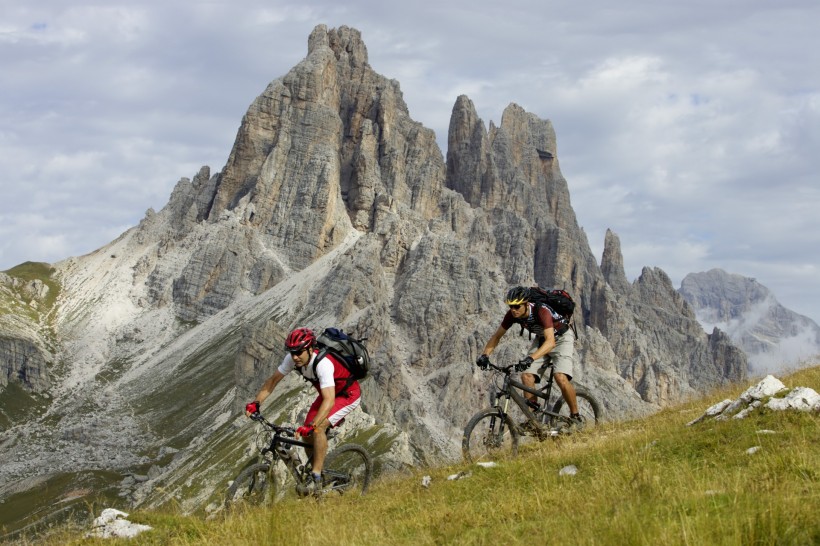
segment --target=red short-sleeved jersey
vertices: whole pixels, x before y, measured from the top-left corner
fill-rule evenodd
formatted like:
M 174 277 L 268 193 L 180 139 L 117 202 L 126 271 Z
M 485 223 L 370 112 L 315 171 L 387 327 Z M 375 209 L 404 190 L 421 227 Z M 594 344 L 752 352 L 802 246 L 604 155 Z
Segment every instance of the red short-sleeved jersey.
M 543 336 L 546 329 L 555 327 L 552 315 L 546 307 L 541 305 L 536 306 L 534 303 L 528 303 L 528 311 L 527 315 L 519 319 L 515 319 L 510 311 L 507 311 L 500 326 L 507 330 L 514 324 L 523 324 L 525 329 L 538 336 Z

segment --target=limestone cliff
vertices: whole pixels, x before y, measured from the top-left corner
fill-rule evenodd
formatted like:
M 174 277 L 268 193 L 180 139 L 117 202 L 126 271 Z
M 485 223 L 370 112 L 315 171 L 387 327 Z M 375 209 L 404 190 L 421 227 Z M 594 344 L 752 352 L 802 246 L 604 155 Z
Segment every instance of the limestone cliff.
M 23 388 L 33 392 L 46 392 L 51 384 L 48 368 L 53 358 L 53 342 L 48 322 L 48 315 L 54 294 L 57 290 L 49 279 L 46 283 L 42 278 L 33 277 L 30 273 L 35 272 L 48 280 L 49 268 L 44 264 L 25 263 L 7 273 L 0 273 L 0 392 L 11 382 L 18 382 Z

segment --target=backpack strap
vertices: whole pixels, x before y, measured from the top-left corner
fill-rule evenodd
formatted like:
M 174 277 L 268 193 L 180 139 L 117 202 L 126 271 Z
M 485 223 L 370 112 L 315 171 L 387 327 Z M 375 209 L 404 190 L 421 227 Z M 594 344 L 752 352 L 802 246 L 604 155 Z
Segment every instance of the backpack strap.
M 529 319 L 530 313 L 534 314 L 537 312 L 537 308 L 538 304 L 534 304 L 532 309 L 529 308 L 529 303 L 527 311 L 529 315 L 525 318 L 519 322 L 520 328 L 519 337 L 522 337 L 525 329 L 525 325 Z M 532 331 L 528 330 L 528 340 L 532 340 Z
M 313 364 L 313 369 L 314 377 L 317 378 L 316 382 L 318 383 L 317 366 L 321 359 L 325 358 L 330 352 L 327 347 L 322 347 L 316 355 Z M 346 378 L 344 387 L 335 395 L 338 397 L 345 397 L 347 393 L 348 388 L 356 381 L 352 376 L 348 376 L 348 378 Z M 310 380 L 305 377 L 306 380 L 310 381 Z M 334 375 L 334 382 L 335 380 L 335 373 Z M 335 371 L 335 365 L 334 367 L 334 373 Z
M 537 314 L 538 310 L 538 307 L 545 307 L 553 318 L 553 322 L 565 326 L 559 334 L 558 329 L 554 327 L 556 337 L 562 335 L 568 330 L 572 328 L 576 335 L 575 336 L 577 340 L 577 333 L 575 330 L 574 321 L 573 321 L 562 316 L 562 321 L 558 321 L 554 319 L 554 315 L 558 314 L 560 317 L 560 313 L 555 312 L 546 302 L 536 302 L 532 310 L 533 315 Z M 520 329 L 519 336 L 523 336 L 526 320 L 527 319 L 520 321 Z M 529 340 L 532 340 L 532 332 L 528 330 L 529 334 Z
M 328 354 L 328 350 L 326 347 L 322 347 L 316 355 L 313 364 L 313 372 L 318 381 L 317 367 L 320 360 L 324 358 Z
M 306 381 L 314 385 L 318 385 L 318 377 L 316 368 L 319 361 L 323 357 L 320 350 L 320 353 L 316 355 L 313 361 L 313 374 L 316 379 L 314 380 L 309 379 L 305 374 L 302 368 L 298 367 L 294 367 L 294 370 Z

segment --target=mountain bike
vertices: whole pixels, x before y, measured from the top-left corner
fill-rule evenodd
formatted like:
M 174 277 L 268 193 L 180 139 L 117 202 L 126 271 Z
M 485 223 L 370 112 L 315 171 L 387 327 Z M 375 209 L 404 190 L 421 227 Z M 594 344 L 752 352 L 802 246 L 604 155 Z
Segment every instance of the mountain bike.
M 502 366 L 488 364 L 494 380 L 490 392 L 491 407 L 480 411 L 471 418 L 465 428 L 462 443 L 463 458 L 469 462 L 517 455 L 519 438 L 523 436 L 532 436 L 540 441 L 579 429 L 578 424 L 569 418 L 570 412 L 558 388 L 556 401 L 550 402 L 553 393 L 554 365 L 548 360 L 545 365 L 549 370 L 549 376 L 541 388 L 530 388 L 510 377 L 516 365 Z M 581 425 L 585 430 L 598 425 L 602 414 L 601 405 L 585 387 L 576 384 L 575 388 Z M 518 406 L 526 419 L 523 423 L 517 424 L 510 414 L 510 399 Z M 538 408 L 531 408 L 518 389 L 537 396 Z
M 322 496 L 334 493 L 345 495 L 361 495 L 365 493 L 371 480 L 373 469 L 372 458 L 366 449 L 356 444 L 344 444 L 330 452 L 325 460 L 320 489 L 314 491 L 310 459 L 302 460 L 297 448 L 304 448 L 312 452 L 312 444 L 295 439 L 296 428 L 277 425 L 269 422 L 258 412 L 250 417 L 264 426 L 257 439 L 257 446 L 260 450 L 258 461 L 240 472 L 229 487 L 225 504 L 228 509 L 238 502 L 260 505 L 269 504 L 277 500 L 284 494 L 284 490 L 277 492 L 276 461 L 282 461 L 287 471 L 294 478 L 296 493 L 301 496 Z

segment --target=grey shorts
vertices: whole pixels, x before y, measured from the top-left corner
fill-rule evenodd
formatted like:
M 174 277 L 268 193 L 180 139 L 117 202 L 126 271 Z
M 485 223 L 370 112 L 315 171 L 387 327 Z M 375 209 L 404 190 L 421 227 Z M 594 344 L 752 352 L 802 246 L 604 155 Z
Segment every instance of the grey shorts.
M 556 336 L 556 345 L 549 354 L 555 373 L 564 373 L 571 380 L 573 375 L 574 349 L 575 336 L 572 329 L 568 329 L 562 336 Z M 541 377 L 544 372 L 548 373 L 545 358 L 541 358 L 534 361 L 528 369 L 523 372 L 532 374 L 537 376 L 536 382 L 540 382 Z M 535 352 L 540 346 L 540 338 L 535 338 L 529 349 L 528 354 Z

